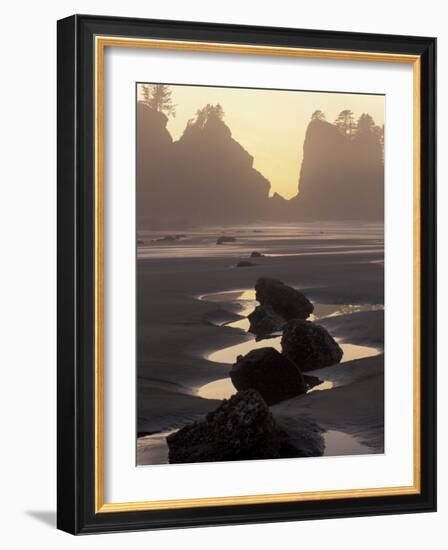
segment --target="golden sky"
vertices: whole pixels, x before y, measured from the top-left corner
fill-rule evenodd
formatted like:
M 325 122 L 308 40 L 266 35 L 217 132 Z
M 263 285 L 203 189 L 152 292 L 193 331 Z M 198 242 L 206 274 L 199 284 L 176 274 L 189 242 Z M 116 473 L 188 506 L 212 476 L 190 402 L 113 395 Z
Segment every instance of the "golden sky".
M 241 144 L 254 158 L 254 167 L 262 173 L 271 183 L 271 196 L 275 191 L 288 199 L 297 193 L 303 145 L 306 129 L 313 112 L 318 109 L 324 112 L 328 121 L 333 122 L 339 112 L 345 109 L 353 110 L 356 119 L 361 113 L 369 113 L 378 125 L 384 124 L 385 97 L 381 96 L 356 94 L 263 90 L 211 87 L 172 85 L 172 100 L 176 105 L 176 118 L 170 118 L 167 127 L 174 140 L 180 139 L 189 118 L 194 118 L 196 111 L 208 103 L 215 104 L 220 102 L 225 112 L 224 120 L 231 130 L 233 138 Z

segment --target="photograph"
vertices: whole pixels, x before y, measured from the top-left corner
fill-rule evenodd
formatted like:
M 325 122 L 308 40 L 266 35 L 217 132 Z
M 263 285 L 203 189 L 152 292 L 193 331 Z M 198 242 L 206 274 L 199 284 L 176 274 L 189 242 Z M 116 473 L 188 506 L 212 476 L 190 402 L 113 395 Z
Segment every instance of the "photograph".
M 136 466 L 258 460 L 381 454 L 385 453 L 384 390 L 384 175 L 385 95 L 317 90 L 294 90 L 195 85 L 137 81 L 135 94 L 136 124 L 136 257 Z
M 379 0 L 373 5 L 353 0 L 313 2 L 184 2 L 105 1 L 36 3 L 26 0 L 3 4 L 1 114 L 4 155 L 0 163 L 2 187 L 2 363 L 7 376 L 2 386 L 2 536 L 5 549 L 86 550 L 133 548 L 155 550 L 276 550 L 281 543 L 316 550 L 439 550 L 446 535 L 448 515 L 448 439 L 437 435 L 448 424 L 447 367 L 438 368 L 438 338 L 448 326 L 443 314 L 448 307 L 448 247 L 438 240 L 448 233 L 448 123 L 437 125 L 439 112 L 446 115 L 448 84 L 448 30 L 445 5 L 434 0 L 417 5 Z
M 73 14 L 58 21 L 58 169 L 57 528 L 77 534 L 260 523 L 425 512 L 436 510 L 436 309 L 435 174 L 436 38 L 417 35 L 352 32 L 299 28 Z

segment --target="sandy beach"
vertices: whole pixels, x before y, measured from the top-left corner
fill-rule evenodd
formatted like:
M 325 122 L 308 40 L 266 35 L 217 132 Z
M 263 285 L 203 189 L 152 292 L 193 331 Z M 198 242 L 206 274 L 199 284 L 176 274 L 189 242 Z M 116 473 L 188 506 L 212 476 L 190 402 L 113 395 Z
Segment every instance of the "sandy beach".
M 316 305 L 317 319 L 346 349 L 344 363 L 309 372 L 327 383 L 325 388 L 273 405 L 271 411 L 277 421 L 292 438 L 300 436 L 300 427 L 305 420 L 316 423 L 323 434 L 326 455 L 384 453 L 384 382 L 383 327 L 384 323 L 383 264 L 384 259 L 382 225 L 335 224 L 307 224 L 269 227 L 263 226 L 212 228 L 184 232 L 173 240 L 165 239 L 169 232 L 140 234 L 137 259 L 138 349 L 138 374 L 137 465 L 159 464 L 167 461 L 165 435 L 205 415 L 219 405 L 220 400 L 201 397 L 201 388 L 215 381 L 227 379 L 231 365 L 229 356 L 241 343 L 250 347 L 256 340 L 245 331 L 245 316 L 254 303 L 250 294 L 258 277 L 273 277 L 300 290 Z M 236 241 L 218 245 L 217 238 L 223 234 L 235 237 Z M 221 350 L 227 350 L 222 362 L 210 359 Z M 254 266 L 236 267 L 240 260 L 249 260 Z M 252 251 L 259 251 L 264 257 L 249 258 Z M 355 357 L 350 361 L 350 346 Z M 246 290 L 246 299 L 238 299 Z M 262 345 L 271 346 L 268 339 Z

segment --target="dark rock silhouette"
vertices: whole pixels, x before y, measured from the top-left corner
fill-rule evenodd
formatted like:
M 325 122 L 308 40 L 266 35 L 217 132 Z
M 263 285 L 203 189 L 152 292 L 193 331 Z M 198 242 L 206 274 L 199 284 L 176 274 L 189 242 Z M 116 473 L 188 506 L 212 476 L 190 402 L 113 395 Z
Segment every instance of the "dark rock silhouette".
M 175 235 L 167 235 L 158 239 L 156 239 L 156 242 L 174 242 L 178 241 L 184 237 L 186 236 L 181 234 L 177 234 Z
M 137 198 L 136 205 L 137 225 L 139 229 L 152 226 L 157 219 L 164 212 L 168 212 L 172 209 L 171 198 L 174 191 L 174 183 L 171 177 L 173 154 L 173 140 L 166 127 L 168 119 L 164 114 L 154 110 L 139 102 L 137 106 Z
M 279 316 L 286 321 L 297 318 L 302 319 L 307 319 L 314 309 L 313 304 L 299 291 L 285 284 L 279 280 L 266 277 L 261 277 L 256 281 L 255 288 L 257 301 L 261 304 L 266 312 L 275 316 Z
M 292 222 L 298 221 L 296 209 L 296 205 L 292 199 L 287 199 L 275 192 L 267 201 L 265 207 L 264 218 L 271 221 L 279 221 L 283 222 L 287 221 Z
M 239 261 L 236 265 L 236 267 L 251 267 L 257 265 L 251 262 L 246 260 L 241 260 L 243 261 Z
M 288 201 L 276 193 L 269 198 L 270 182 L 253 167 L 253 158 L 232 136 L 231 131 L 221 118 L 212 114 L 205 119 L 190 121 L 180 139 L 175 143 L 167 129 L 167 116 L 139 102 L 137 108 L 137 227 L 185 227 L 204 224 L 254 223 L 264 221 L 339 220 L 361 219 L 366 220 L 379 220 L 383 219 L 384 181 L 382 147 L 377 135 L 367 129 L 358 131 L 353 138 L 343 135 L 336 125 L 318 119 L 310 121 L 303 146 L 303 161 L 300 171 L 298 195 Z
M 258 279 L 255 285 L 256 295 L 256 299 L 261 303 L 247 316 L 250 323 L 248 331 L 261 338 L 281 330 L 287 321 L 295 318 L 302 319 L 308 318 L 314 309 L 313 305 L 302 293 L 278 280 L 265 277 Z
M 183 193 L 182 208 L 191 212 L 200 220 L 216 223 L 223 221 L 227 223 L 244 220 L 253 221 L 263 217 L 263 210 L 269 194 L 270 182 L 253 168 L 253 157 L 236 141 L 232 137 L 229 127 L 218 117 L 210 116 L 203 125 L 194 122 L 188 126 L 179 141 L 174 143 L 176 163 L 180 170 L 178 176 L 181 180 Z
M 196 422 L 185 427 L 167 437 L 170 463 L 185 463 L 238 460 L 267 459 L 304 456 L 303 452 L 292 445 L 289 441 L 285 432 L 278 427 L 269 409 L 259 393 L 254 390 L 247 390 L 238 393 L 222 403 L 216 410 L 208 413 L 204 421 Z
M 309 321 L 296 319 L 288 322 L 284 327 L 281 342 L 283 354 L 296 364 L 302 372 L 321 368 L 339 363 L 343 355 L 343 351 L 337 343 L 325 328 Z
M 306 388 L 307 391 L 320 384 L 324 381 L 315 376 L 307 374 L 303 374 L 303 377 Z
M 257 257 L 264 257 L 264 254 L 261 253 L 257 251 L 253 251 L 250 255 L 250 257 L 254 258 Z
M 179 140 L 174 143 L 166 128 L 167 117 L 139 102 L 137 109 L 138 176 L 138 226 L 184 226 L 208 223 L 231 223 L 240 221 L 251 222 L 264 219 L 269 197 L 270 183 L 253 166 L 253 157 L 232 137 L 230 129 L 219 117 L 211 116 L 201 123 L 190 122 Z
M 252 350 L 244 356 L 239 356 L 236 362 L 232 367 L 230 373 L 230 377 L 234 386 L 238 390 L 254 389 L 258 391 L 268 405 L 270 405 L 306 392 L 306 386 L 302 374 L 296 365 L 283 355 L 273 348 L 267 347 Z
M 381 143 L 373 132 L 365 131 L 358 131 L 353 138 L 343 135 L 337 126 L 322 120 L 312 120 L 308 126 L 303 147 L 303 160 L 300 172 L 298 195 L 291 200 L 291 205 L 300 220 L 382 220 L 384 213 L 384 172 Z
M 260 305 L 255 307 L 255 308 L 247 317 L 250 323 L 248 331 L 257 336 L 257 337 L 261 337 L 280 331 L 285 323 L 284 319 L 277 315 L 267 313 L 263 306 Z
M 219 236 L 216 243 L 217 244 L 231 243 L 236 242 L 237 239 L 235 237 L 229 236 Z

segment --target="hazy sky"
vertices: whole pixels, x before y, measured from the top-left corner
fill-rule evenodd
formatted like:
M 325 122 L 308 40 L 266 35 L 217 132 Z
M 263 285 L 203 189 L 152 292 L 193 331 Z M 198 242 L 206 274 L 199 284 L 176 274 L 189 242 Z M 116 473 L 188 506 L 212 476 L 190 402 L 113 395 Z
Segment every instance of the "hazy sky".
M 384 96 L 335 93 L 261 90 L 192 86 L 178 86 L 171 86 L 173 101 L 176 105 L 176 118 L 170 117 L 167 127 L 174 140 L 180 139 L 189 118 L 194 118 L 196 111 L 208 103 L 215 104 L 220 102 L 225 112 L 224 120 L 231 130 L 233 138 L 241 144 L 254 158 L 254 167 L 262 173 L 271 183 L 271 194 L 277 192 L 288 199 L 297 193 L 300 167 L 302 160 L 303 143 L 307 126 L 314 111 L 319 109 L 324 112 L 328 121 L 333 122 L 340 111 L 346 109 L 353 110 L 356 119 L 361 113 L 369 113 L 380 127 L 384 122 L 384 114 L 385 100 Z

